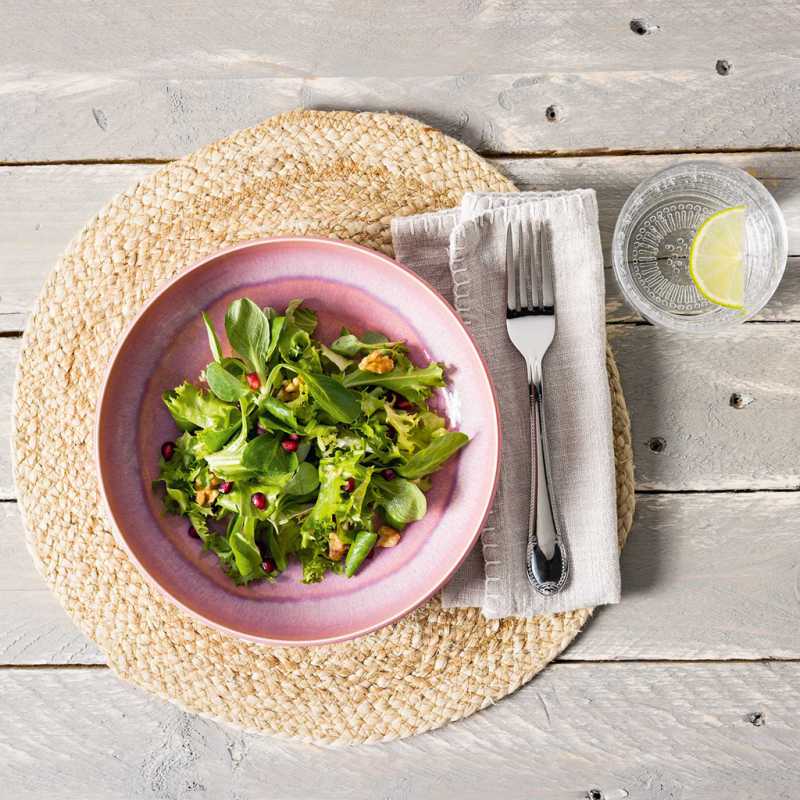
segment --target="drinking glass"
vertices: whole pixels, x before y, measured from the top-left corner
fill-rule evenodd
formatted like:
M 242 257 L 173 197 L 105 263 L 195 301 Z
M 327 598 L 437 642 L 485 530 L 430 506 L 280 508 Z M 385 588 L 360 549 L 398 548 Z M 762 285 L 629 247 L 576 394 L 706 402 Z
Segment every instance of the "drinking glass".
M 649 321 L 676 331 L 713 332 L 740 323 L 758 313 L 773 295 L 785 270 L 788 247 L 785 220 L 775 200 L 762 184 L 742 170 L 707 161 L 691 161 L 667 168 L 641 183 L 630 196 L 621 210 L 614 232 L 612 254 L 615 276 L 627 301 Z M 728 309 L 706 300 L 696 289 L 688 269 L 689 250 L 697 229 L 711 215 L 722 209 L 741 204 L 746 207 L 744 267 L 744 310 Z

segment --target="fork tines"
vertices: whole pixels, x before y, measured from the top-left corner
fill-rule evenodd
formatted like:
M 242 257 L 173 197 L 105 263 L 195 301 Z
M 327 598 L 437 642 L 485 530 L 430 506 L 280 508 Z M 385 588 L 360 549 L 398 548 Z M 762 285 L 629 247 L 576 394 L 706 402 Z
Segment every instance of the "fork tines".
M 554 315 L 552 265 L 544 222 L 533 223 L 530 219 L 520 220 L 508 223 L 506 245 L 507 303 L 507 318 L 511 318 L 535 315 Z

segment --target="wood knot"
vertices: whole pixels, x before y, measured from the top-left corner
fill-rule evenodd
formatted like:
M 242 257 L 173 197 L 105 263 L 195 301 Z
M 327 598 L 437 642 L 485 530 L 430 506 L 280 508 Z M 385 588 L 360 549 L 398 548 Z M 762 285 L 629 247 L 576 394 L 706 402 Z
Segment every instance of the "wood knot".
M 730 406 L 736 409 L 742 409 L 754 402 L 754 398 L 749 395 L 736 392 L 731 394 L 729 401 Z
M 660 437 L 653 437 L 647 441 L 647 445 L 650 450 L 655 453 L 662 453 L 666 448 L 667 444 L 664 438 Z
M 645 20 L 639 19 L 634 19 L 630 21 L 630 27 L 631 31 L 638 35 L 642 36 L 651 35 L 660 30 L 660 26 L 646 22 Z
M 586 795 L 586 800 L 604 800 L 604 795 L 602 791 L 598 789 L 589 789 Z
M 721 59 L 716 61 L 716 70 L 719 75 L 726 76 L 730 74 L 733 70 L 733 65 L 729 61 L 724 59 Z
M 546 108 L 545 112 L 545 116 L 548 121 L 553 122 L 558 121 L 558 107 L 555 105 L 551 105 Z
M 756 727 L 760 727 L 765 725 L 766 721 L 764 712 L 752 712 L 747 717 L 747 721 L 751 724 Z

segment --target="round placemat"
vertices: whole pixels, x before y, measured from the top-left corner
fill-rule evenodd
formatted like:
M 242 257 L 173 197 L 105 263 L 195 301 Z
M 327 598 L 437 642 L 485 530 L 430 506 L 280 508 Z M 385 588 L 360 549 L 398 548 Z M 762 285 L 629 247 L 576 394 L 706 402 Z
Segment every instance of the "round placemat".
M 313 234 L 350 240 L 391 254 L 390 218 L 457 205 L 465 191 L 514 189 L 509 181 L 464 145 L 409 118 L 386 114 L 296 111 L 272 118 L 165 166 L 110 202 L 71 243 L 47 280 L 25 333 L 15 392 L 15 473 L 31 551 L 42 575 L 81 630 L 100 647 L 118 676 L 193 711 L 251 730 L 325 743 L 367 742 L 409 736 L 466 716 L 505 696 L 530 679 L 569 644 L 592 613 L 590 609 L 520 620 L 486 621 L 476 609 L 444 610 L 437 598 L 399 622 L 355 641 L 316 648 L 273 648 L 236 640 L 188 616 L 149 586 L 116 543 L 101 508 L 92 450 L 95 404 L 106 366 L 121 332 L 160 285 L 200 257 L 236 243 L 268 235 Z M 616 366 L 608 350 L 608 371 L 613 403 L 620 544 L 631 526 L 634 498 L 629 422 Z

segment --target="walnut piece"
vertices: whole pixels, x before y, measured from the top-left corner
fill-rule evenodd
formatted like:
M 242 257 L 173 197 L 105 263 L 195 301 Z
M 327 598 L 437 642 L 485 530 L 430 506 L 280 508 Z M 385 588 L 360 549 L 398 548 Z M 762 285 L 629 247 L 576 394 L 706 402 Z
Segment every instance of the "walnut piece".
M 197 504 L 204 507 L 210 505 L 215 501 L 219 494 L 217 489 L 209 487 L 198 488 L 195 495 L 195 500 Z
M 291 379 L 288 379 L 283 382 L 277 396 L 277 398 L 283 402 L 289 402 L 297 398 L 299 395 L 302 384 L 302 379 L 298 376 L 296 376 Z
M 333 561 L 339 561 L 344 555 L 346 550 L 346 546 L 334 531 L 329 535 L 329 544 L 328 557 Z
M 389 356 L 378 351 L 374 351 L 361 359 L 358 366 L 360 370 L 379 374 L 383 374 L 392 371 L 395 367 L 394 360 Z
M 401 533 L 387 525 L 384 525 L 379 528 L 379 537 L 377 542 L 377 546 L 383 548 L 390 548 L 396 546 L 399 542 L 401 538 Z

